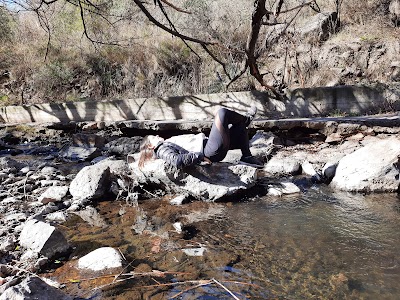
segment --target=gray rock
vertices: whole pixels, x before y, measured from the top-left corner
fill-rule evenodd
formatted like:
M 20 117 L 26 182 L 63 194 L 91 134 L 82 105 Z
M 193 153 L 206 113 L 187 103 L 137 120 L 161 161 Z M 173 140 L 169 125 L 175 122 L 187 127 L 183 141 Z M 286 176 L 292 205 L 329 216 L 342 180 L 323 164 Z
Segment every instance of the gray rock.
M 171 172 L 166 169 L 163 159 L 148 161 L 142 169 L 138 168 L 137 162 L 130 164 L 132 171 L 136 176 L 139 183 L 156 185 L 161 189 L 176 193 L 186 193 L 197 199 L 212 202 L 220 199 L 225 196 L 233 195 L 243 190 L 253 187 L 257 179 L 257 169 L 249 166 L 241 165 L 234 165 L 227 163 L 214 163 L 210 166 L 195 166 L 176 172 Z
M 15 160 L 8 157 L 1 157 L 0 160 L 0 169 L 5 169 L 14 170 L 14 172 L 23 168 L 24 166 L 23 164 L 18 162 Z
M 169 204 L 176 205 L 181 205 L 183 202 L 184 201 L 188 198 L 188 196 L 184 194 L 185 195 L 180 195 L 175 197 L 169 201 L 171 203 Z
M 302 173 L 306 175 L 310 176 L 314 179 L 318 181 L 322 180 L 321 179 L 320 175 L 317 173 L 312 164 L 308 161 L 304 161 L 301 165 L 302 169 Z
M 65 160 L 70 161 L 85 161 L 93 159 L 101 154 L 100 150 L 98 148 L 94 147 L 87 148 L 74 146 L 70 146 L 63 149 L 59 152 L 59 157 Z
M 203 256 L 206 249 L 205 247 L 201 247 L 197 248 L 187 248 L 181 250 L 188 256 Z
M 331 181 L 335 175 L 338 162 L 327 162 L 324 166 L 322 170 L 322 174 L 327 182 Z
M 339 28 L 339 23 L 338 16 L 336 12 L 330 12 L 328 13 L 319 13 L 313 16 L 306 20 L 305 24 L 299 31 L 302 36 L 312 36 L 316 38 L 320 41 L 324 41 Z
M 20 283 L 9 288 L 5 290 L 3 294 L 0 296 L 0 300 L 55 300 L 72 300 L 74 298 L 53 287 L 45 283 L 44 281 L 37 277 L 28 277 Z
M 88 269 L 94 271 L 104 271 L 109 269 L 118 268 L 122 267 L 122 259 L 121 255 L 118 251 L 111 247 L 103 247 L 95 250 L 84 256 L 78 260 L 78 269 Z
M 125 156 L 129 154 L 139 152 L 140 144 L 143 138 L 139 137 L 121 137 L 106 144 L 104 148 L 109 154 L 114 154 L 122 156 Z
M 9 236 L 11 237 L 6 237 L 6 238 L 1 240 L 0 247 L 0 252 L 5 252 L 14 250 L 16 245 L 16 242 L 13 237 Z
M 69 188 L 68 186 L 53 186 L 49 188 L 43 193 L 38 197 L 38 201 L 44 204 L 46 204 L 50 202 L 56 202 L 60 201 L 67 195 Z
M 280 196 L 292 194 L 301 192 L 300 188 L 295 185 L 294 183 L 290 182 L 282 182 L 278 183 L 268 184 L 268 195 L 275 196 Z
M 24 224 L 20 237 L 19 236 L 20 245 L 25 248 L 41 254 L 49 258 L 53 257 L 56 253 L 64 253 L 69 249 L 69 245 L 67 241 L 61 232 L 53 226 L 43 222 L 33 219 L 31 219 Z
M 101 136 L 94 134 L 87 134 L 77 133 L 72 136 L 72 141 L 74 146 L 85 148 L 103 148 L 105 143 L 105 138 Z
M 393 192 L 398 191 L 400 180 L 399 160 L 400 154 L 400 139 L 397 137 L 382 140 L 371 143 L 344 157 L 340 160 L 334 177 L 330 185 L 336 189 L 348 191 L 373 192 Z
M 298 174 L 300 171 L 300 163 L 297 158 L 289 157 L 284 157 L 280 158 L 273 156 L 264 167 L 264 171 L 271 174 L 279 176 L 291 175 Z
M 96 165 L 88 166 L 84 167 L 76 176 L 72 181 L 70 185 L 70 193 L 74 199 L 95 199 L 101 197 L 108 189 L 110 185 L 110 166 L 103 164 L 94 164 Z
M 25 221 L 27 218 L 27 214 L 25 213 L 9 213 L 4 216 L 3 220 L 7 223 L 14 221 Z
M 56 222 L 61 222 L 59 223 L 65 222 L 67 218 L 67 214 L 66 213 L 61 211 L 57 211 L 57 212 L 50 213 L 45 216 L 45 218 L 47 221 Z
M 60 172 L 57 168 L 50 166 L 46 166 L 44 167 L 40 170 L 40 174 L 45 175 L 54 175 Z

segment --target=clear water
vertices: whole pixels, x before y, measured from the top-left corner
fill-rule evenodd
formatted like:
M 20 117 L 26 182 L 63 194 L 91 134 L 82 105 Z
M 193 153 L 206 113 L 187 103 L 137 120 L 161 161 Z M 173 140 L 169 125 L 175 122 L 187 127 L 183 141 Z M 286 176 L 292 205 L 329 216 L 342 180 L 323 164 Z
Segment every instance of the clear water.
M 276 199 L 266 197 L 247 203 L 238 203 L 226 210 L 226 215 L 209 229 L 211 234 L 221 237 L 221 244 L 227 243 L 240 257 L 240 261 L 234 264 L 235 270 L 241 270 L 238 274 L 248 274 L 247 279 L 264 287 L 268 297 L 280 297 L 291 299 L 400 299 L 400 208 L 398 195 L 391 194 L 369 195 L 359 195 L 347 193 L 335 193 L 319 188 L 313 189 L 302 195 Z
M 118 247 L 132 263 L 132 269 L 143 263 L 161 271 L 190 272 L 188 276 L 151 279 L 135 279 L 111 286 L 99 293 L 93 294 L 91 299 L 168 299 L 180 293 L 175 299 L 233 299 L 232 295 L 216 283 L 199 286 L 198 281 L 215 279 L 240 299 L 400 299 L 400 197 L 396 194 L 367 195 L 344 193 L 335 193 L 324 187 L 312 188 L 303 194 L 279 198 L 262 197 L 245 202 L 200 204 L 192 203 L 173 208 L 166 200 L 146 200 L 138 205 L 151 217 L 156 217 L 157 222 L 156 228 L 169 232 L 169 238 L 162 238 L 160 251 L 152 253 L 153 235 L 136 235 L 129 228 L 135 219 L 135 212 L 128 208 L 124 217 L 116 216 L 123 203 L 103 202 L 97 207 L 111 225 L 104 229 L 90 229 L 87 225 L 76 220 L 69 225 L 69 239 L 82 247 L 87 244 L 87 253 L 91 247 L 108 246 Z M 192 224 L 193 234 L 187 239 L 172 234 L 171 225 L 175 217 L 201 209 L 213 209 L 220 212 L 207 220 L 202 220 Z M 207 249 L 203 257 L 189 257 L 183 254 L 181 248 L 201 246 Z M 146 286 L 188 280 L 197 281 L 192 284 L 149 288 Z

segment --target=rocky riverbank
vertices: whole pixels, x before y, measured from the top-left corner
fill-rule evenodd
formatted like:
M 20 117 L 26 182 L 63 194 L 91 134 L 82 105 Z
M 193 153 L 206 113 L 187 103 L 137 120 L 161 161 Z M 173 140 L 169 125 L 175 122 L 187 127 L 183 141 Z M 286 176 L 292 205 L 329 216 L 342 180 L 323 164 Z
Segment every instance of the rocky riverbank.
M 109 245 L 98 245 L 89 248 L 95 252 L 81 250 L 77 254 L 73 231 L 67 225 L 77 219 L 87 223 L 88 234 L 111 225 L 116 220 L 107 220 L 97 212 L 101 203 L 111 201 L 119 206 L 117 215 L 111 215 L 110 219 L 121 218 L 132 235 L 136 249 L 136 259 L 143 259 L 149 255 L 157 255 L 169 248 L 162 245 L 169 242 L 190 241 L 191 232 L 195 229 L 194 223 L 223 213 L 224 203 L 268 194 L 277 197 L 298 193 L 313 185 L 327 185 L 334 190 L 365 193 L 374 192 L 398 192 L 400 181 L 400 127 L 387 126 L 383 123 L 374 126 L 330 121 L 317 128 L 293 127 L 289 129 L 252 130 L 251 151 L 264 162 L 264 169 L 260 170 L 237 163 L 240 153 L 232 150 L 224 161 L 210 166 L 196 166 L 183 172 L 171 172 L 157 159 L 142 170 L 138 169 L 136 159 L 141 136 L 125 136 L 121 131 L 85 125 L 79 133 L 74 130 L 27 127 L 4 128 L 1 134 L 0 178 L 2 178 L 0 196 L 0 258 L 0 299 L 9 299 L 18 295 L 23 299 L 31 299 L 30 291 L 37 292 L 46 299 L 71 299 L 75 295 L 70 296 L 59 289 L 63 284 L 47 280 L 49 271 L 74 269 L 73 273 L 84 273 L 87 277 L 111 274 L 125 274 L 161 277 L 166 283 L 183 274 L 165 274 L 173 265 L 164 265 L 163 269 L 155 271 L 149 264 L 129 263 L 123 252 Z M 180 257 L 203 256 L 204 249 L 202 245 L 188 247 L 181 243 L 179 249 Z M 192 135 L 180 136 L 185 144 Z M 209 205 L 216 201 L 222 202 L 221 206 Z M 146 199 L 159 199 L 157 205 Z M 116 283 L 111 281 L 97 285 Z M 111 240 L 119 240 L 114 235 Z

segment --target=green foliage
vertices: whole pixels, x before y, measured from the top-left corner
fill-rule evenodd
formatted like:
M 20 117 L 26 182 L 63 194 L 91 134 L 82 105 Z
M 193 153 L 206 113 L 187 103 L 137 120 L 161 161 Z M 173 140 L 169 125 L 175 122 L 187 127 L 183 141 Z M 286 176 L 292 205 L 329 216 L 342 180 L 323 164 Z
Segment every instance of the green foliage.
M 1 95 L 0 93 L 0 102 L 1 104 L 6 103 L 8 102 L 9 98 L 7 95 Z
M 73 78 L 73 73 L 71 69 L 64 63 L 59 61 L 56 61 L 45 64 L 41 69 L 36 77 L 36 88 L 40 88 L 44 93 L 47 100 L 52 100 L 53 94 L 57 97 L 61 97 L 61 96 L 69 86 Z

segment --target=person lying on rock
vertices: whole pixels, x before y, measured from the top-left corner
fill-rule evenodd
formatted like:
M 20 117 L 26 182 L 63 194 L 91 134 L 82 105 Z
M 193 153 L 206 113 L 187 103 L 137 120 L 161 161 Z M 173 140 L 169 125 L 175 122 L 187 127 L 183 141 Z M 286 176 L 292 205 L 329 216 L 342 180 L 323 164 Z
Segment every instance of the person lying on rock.
M 240 114 L 226 108 L 221 108 L 217 111 L 208 139 L 203 140 L 203 148 L 196 152 L 189 151 L 173 143 L 166 141 L 157 135 L 149 135 L 144 138 L 140 146 L 139 168 L 143 168 L 146 162 L 155 158 L 162 159 L 171 166 L 179 169 L 204 162 L 208 164 L 221 161 L 226 157 L 228 150 L 237 149 L 241 149 L 242 155 L 239 163 L 253 166 L 259 168 L 263 168 L 263 163 L 251 155 L 249 147 L 249 141 L 247 128 L 256 115 L 257 108 L 253 105 L 245 115 Z

